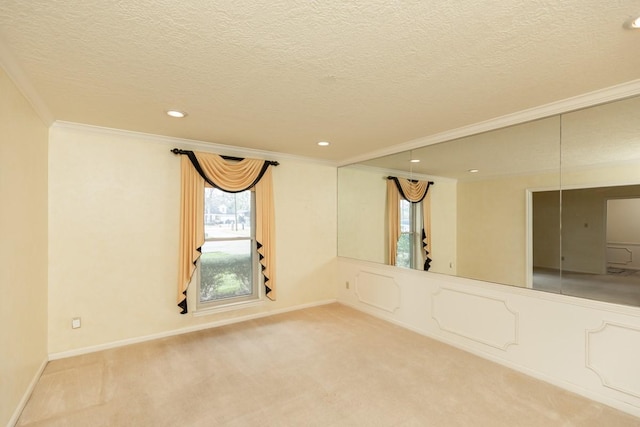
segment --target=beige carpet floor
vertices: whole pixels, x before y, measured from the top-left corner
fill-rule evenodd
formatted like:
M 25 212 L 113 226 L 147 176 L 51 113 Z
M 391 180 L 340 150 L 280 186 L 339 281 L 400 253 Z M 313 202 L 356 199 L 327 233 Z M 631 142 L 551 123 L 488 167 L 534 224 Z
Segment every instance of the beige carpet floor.
M 639 426 L 639 419 L 488 361 L 338 304 L 324 306 L 51 362 L 47 366 L 19 421 L 20 426 L 376 426 Z

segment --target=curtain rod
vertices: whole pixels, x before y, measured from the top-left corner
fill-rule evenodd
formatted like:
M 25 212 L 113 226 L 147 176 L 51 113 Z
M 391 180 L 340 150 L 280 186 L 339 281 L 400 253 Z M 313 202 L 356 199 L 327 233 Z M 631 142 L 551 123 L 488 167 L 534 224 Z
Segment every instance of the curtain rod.
M 186 155 L 192 151 L 188 150 L 184 150 L 176 148 L 173 149 L 169 151 L 177 155 Z M 223 155 L 219 156 L 226 160 L 239 161 L 244 160 L 244 158 L 240 157 L 228 156 Z M 270 165 L 274 166 L 278 166 L 280 162 L 274 161 L 270 161 L 266 160 L 265 162 Z
M 388 176 L 387 177 L 383 179 L 391 180 L 395 179 L 398 177 Z M 432 181 L 428 181 L 428 184 L 433 185 L 435 185 L 436 184 Z M 414 182 L 418 182 L 418 180 L 415 180 L 409 179 L 409 181 Z

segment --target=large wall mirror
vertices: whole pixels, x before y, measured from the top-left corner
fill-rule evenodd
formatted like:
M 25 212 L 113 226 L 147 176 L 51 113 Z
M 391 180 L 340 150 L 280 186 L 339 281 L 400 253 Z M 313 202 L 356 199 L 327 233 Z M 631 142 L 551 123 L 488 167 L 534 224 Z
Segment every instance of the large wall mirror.
M 403 152 L 339 168 L 338 173 L 338 256 L 389 264 L 386 207 L 386 183 L 388 175 L 434 182 L 430 188 L 431 262 L 429 271 L 640 307 L 640 98 L 629 98 L 605 104 Z

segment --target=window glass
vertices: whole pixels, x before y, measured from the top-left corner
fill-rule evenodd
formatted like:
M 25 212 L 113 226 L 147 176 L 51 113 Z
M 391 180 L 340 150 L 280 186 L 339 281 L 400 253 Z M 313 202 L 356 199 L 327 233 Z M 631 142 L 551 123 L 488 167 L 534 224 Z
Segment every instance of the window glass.
M 251 191 L 236 193 L 229 193 L 213 188 L 205 188 L 205 216 L 205 243 L 202 248 L 202 254 L 199 265 L 200 272 L 198 305 L 201 307 L 214 306 L 250 300 L 258 298 L 255 262 L 256 262 L 254 228 L 255 220 L 253 195 Z
M 421 261 L 421 245 L 420 245 L 422 229 L 421 221 L 421 214 L 420 203 L 411 203 L 401 198 L 400 203 L 400 235 L 398 240 L 396 262 L 396 266 L 408 268 L 416 268 Z

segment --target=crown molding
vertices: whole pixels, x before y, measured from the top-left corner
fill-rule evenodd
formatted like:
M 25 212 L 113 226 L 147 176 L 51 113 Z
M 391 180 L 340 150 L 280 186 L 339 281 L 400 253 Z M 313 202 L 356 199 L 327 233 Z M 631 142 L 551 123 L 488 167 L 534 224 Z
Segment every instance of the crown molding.
M 214 152 L 217 154 L 238 157 L 247 157 L 267 160 L 280 161 L 299 161 L 309 163 L 314 163 L 333 167 L 337 167 L 336 161 L 300 156 L 284 153 L 233 146 L 210 142 L 133 131 L 57 120 L 51 126 L 51 130 L 60 129 L 64 129 L 108 135 L 141 139 L 149 142 L 158 143 L 174 148 L 178 148 L 188 150 L 198 150 L 208 152 Z
M 10 79 L 27 100 L 40 118 L 47 126 L 51 126 L 54 121 L 54 117 L 27 77 L 25 73 L 4 41 L 0 37 L 0 66 L 6 73 Z
M 621 84 L 598 90 L 562 100 L 520 111 L 484 121 L 398 144 L 357 156 L 338 162 L 338 166 L 344 166 L 372 159 L 415 149 L 434 144 L 464 137 L 510 126 L 560 114 L 578 110 L 597 105 L 619 100 L 640 94 L 640 78 Z
M 380 175 L 383 176 L 395 176 L 400 178 L 424 180 L 427 181 L 448 182 L 455 183 L 459 180 L 453 178 L 431 175 L 416 173 L 388 168 L 384 168 L 375 166 L 371 166 L 363 164 L 353 164 L 349 165 L 349 169 L 353 169 Z

